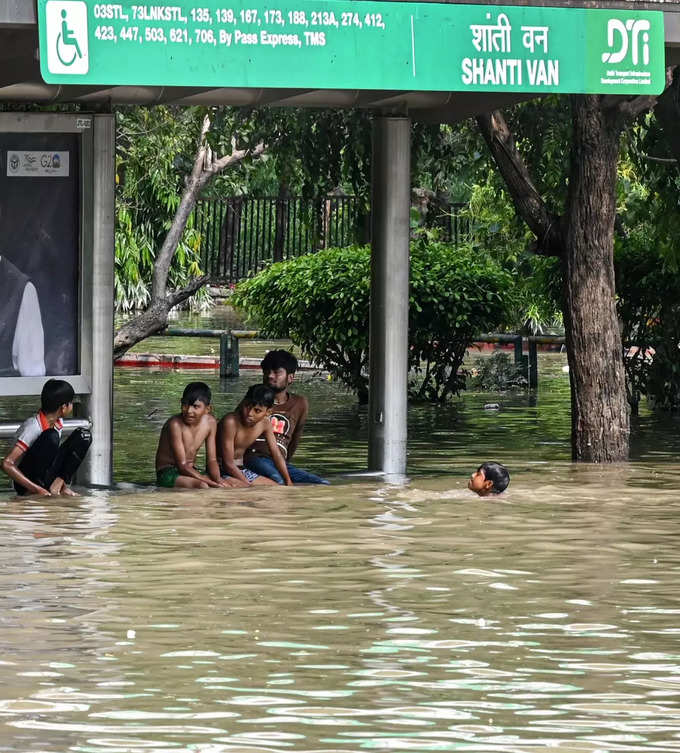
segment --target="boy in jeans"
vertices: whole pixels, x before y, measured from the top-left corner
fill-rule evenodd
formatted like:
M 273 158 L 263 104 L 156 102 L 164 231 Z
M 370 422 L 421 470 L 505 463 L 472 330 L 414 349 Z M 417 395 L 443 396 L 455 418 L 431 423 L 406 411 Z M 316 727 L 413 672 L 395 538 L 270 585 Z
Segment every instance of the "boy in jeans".
M 77 496 L 69 487 L 72 478 L 85 456 L 91 444 L 91 435 L 88 429 L 76 429 L 64 443 L 60 445 L 64 417 L 72 414 L 74 393 L 72 386 L 64 380 L 49 379 L 43 387 L 41 394 L 41 410 L 23 422 L 15 436 L 15 445 L 2 462 L 2 469 L 14 482 L 14 487 L 19 495 L 37 494 L 43 496 L 60 495 Z
M 288 392 L 288 387 L 293 382 L 298 363 L 294 355 L 286 350 L 272 350 L 267 353 L 261 364 L 264 384 L 274 391 L 274 401 L 269 419 L 271 423 L 276 443 L 285 461 L 288 473 L 293 483 L 329 484 L 329 482 L 307 471 L 295 467 L 290 462 L 298 445 L 308 413 L 308 403 L 305 397 Z M 265 476 L 281 484 L 286 483 L 283 477 L 277 469 L 264 436 L 257 438 L 244 455 L 243 465 L 261 476 Z
M 233 486 L 231 480 L 221 480 L 216 454 L 216 420 L 211 413 L 211 390 L 204 382 L 191 382 L 186 386 L 181 399 L 181 413 L 173 416 L 166 422 L 161 431 L 155 462 L 157 483 L 159 487 L 174 488 L 189 488 L 198 489 L 228 487 Z M 196 456 L 204 444 L 207 474 L 202 474 L 195 466 Z

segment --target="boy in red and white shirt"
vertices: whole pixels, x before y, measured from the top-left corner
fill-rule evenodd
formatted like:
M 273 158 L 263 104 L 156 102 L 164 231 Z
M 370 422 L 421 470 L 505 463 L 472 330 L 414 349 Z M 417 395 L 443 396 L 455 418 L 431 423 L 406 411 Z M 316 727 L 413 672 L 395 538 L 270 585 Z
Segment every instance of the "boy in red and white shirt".
M 91 445 L 91 433 L 85 429 L 78 429 L 60 446 L 64 417 L 72 414 L 74 393 L 72 386 L 64 380 L 49 379 L 44 385 L 41 394 L 41 411 L 22 422 L 15 436 L 15 445 L 2 462 L 2 469 L 14 482 L 15 489 L 19 495 L 36 494 L 43 496 L 58 495 L 75 495 L 68 485 Z

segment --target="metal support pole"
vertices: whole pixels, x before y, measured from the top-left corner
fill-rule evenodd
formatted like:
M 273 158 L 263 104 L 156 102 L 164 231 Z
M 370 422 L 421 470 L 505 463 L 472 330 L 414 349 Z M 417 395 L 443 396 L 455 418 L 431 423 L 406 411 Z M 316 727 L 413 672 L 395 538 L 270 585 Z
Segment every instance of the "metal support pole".
M 231 333 L 225 333 L 220 336 L 220 377 L 239 377 L 239 339 Z
M 537 347 L 537 343 L 530 338 L 528 340 L 529 355 L 528 360 L 528 381 L 530 389 L 536 389 L 538 386 L 538 368 Z
M 523 341 L 521 335 L 517 335 L 517 336 L 514 340 L 514 361 L 515 365 L 522 365 L 523 348 Z
M 410 192 L 410 118 L 379 116 L 373 120 L 372 145 L 372 251 L 369 344 L 369 434 L 368 469 L 392 474 L 405 474 L 406 468 L 408 358 L 409 258 Z
M 92 319 L 92 358 L 91 393 L 84 401 L 83 409 L 92 422 L 92 445 L 85 459 L 80 476 L 86 485 L 108 485 L 112 484 L 113 412 L 113 300 L 114 278 L 114 210 L 115 160 L 115 122 L 113 114 L 94 115 L 93 132 L 93 237 L 92 256 L 93 284 L 91 301 L 85 301 L 84 305 L 89 306 Z

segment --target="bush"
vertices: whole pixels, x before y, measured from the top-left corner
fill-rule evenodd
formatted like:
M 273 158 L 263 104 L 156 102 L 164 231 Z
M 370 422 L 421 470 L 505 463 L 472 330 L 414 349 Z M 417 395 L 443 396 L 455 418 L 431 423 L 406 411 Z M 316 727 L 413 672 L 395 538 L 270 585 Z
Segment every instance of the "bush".
M 232 303 L 254 319 L 269 337 L 288 337 L 317 363 L 356 392 L 363 403 L 367 396 L 367 374 L 370 278 L 370 251 L 368 247 L 349 247 L 322 251 L 292 260 L 275 264 L 237 286 Z M 495 328 L 502 324 L 510 296 L 511 278 L 496 262 L 470 247 L 455 248 L 446 244 L 421 241 L 411 245 L 411 280 L 409 325 L 410 367 L 414 375 L 410 388 L 410 396 L 431 401 L 443 401 L 464 388 L 464 378 L 459 372 L 466 350 L 478 333 Z
M 640 346 L 629 351 L 624 361 L 627 378 L 628 399 L 635 414 L 641 395 L 646 395 L 652 407 L 667 411 L 680 411 L 680 301 L 677 294 L 680 289 L 680 271 L 673 261 L 665 260 L 656 250 L 649 248 L 648 240 L 633 233 L 616 254 L 616 285 L 618 297 L 618 312 L 622 325 L 622 337 L 624 344 Z

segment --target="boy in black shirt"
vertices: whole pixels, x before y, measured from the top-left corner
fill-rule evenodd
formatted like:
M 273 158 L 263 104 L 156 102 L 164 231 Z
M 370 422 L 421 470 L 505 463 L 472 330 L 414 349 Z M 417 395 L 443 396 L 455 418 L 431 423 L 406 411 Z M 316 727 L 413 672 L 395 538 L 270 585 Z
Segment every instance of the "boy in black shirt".
M 64 380 L 49 379 L 43 387 L 41 394 L 41 410 L 24 421 L 15 435 L 15 445 L 2 462 L 2 469 L 14 482 L 15 489 L 19 495 L 36 494 L 43 496 L 59 495 L 76 496 L 69 486 L 72 478 L 85 456 L 91 444 L 91 435 L 88 429 L 76 429 L 64 443 L 60 445 L 64 417 L 72 414 L 74 393 L 72 386 Z

